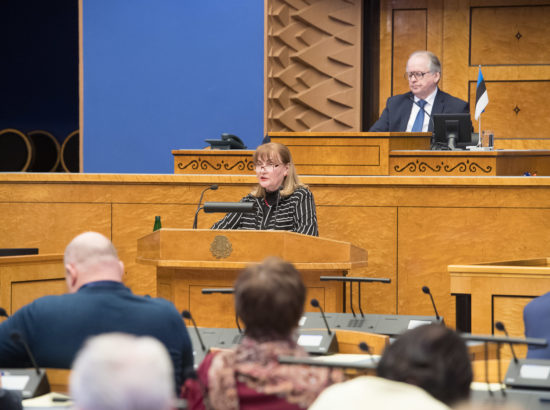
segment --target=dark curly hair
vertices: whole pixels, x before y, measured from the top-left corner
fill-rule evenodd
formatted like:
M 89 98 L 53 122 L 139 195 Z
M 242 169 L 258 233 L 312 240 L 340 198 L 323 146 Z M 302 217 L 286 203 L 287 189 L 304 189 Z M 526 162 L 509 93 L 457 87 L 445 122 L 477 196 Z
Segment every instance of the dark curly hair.
M 421 326 L 403 333 L 395 342 L 386 348 L 377 369 L 378 376 L 388 379 L 409 383 L 420 387 L 445 404 L 451 405 L 468 398 L 470 393 L 470 386 L 473 377 L 470 359 L 465 343 L 456 332 L 442 325 L 432 324 Z

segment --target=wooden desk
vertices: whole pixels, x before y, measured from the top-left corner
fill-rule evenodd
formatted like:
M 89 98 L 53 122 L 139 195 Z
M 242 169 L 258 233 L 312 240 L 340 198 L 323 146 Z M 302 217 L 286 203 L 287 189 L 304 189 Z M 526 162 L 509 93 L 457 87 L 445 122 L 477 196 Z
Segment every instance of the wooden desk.
M 540 176 L 550 175 L 550 150 L 508 150 L 486 151 L 413 151 L 395 150 L 390 152 L 390 170 L 389 175 L 419 176 L 522 176 L 526 172 Z
M 23 306 L 42 296 L 60 294 L 66 293 L 65 271 L 62 254 L 48 254 L 46 255 L 33 255 L 6 257 L 0 257 L 0 304 L 7 312 L 10 315 Z
M 472 265 L 449 265 L 448 270 L 450 274 L 450 290 L 452 294 L 471 294 L 471 332 L 477 334 L 494 334 L 494 324 L 498 321 L 503 322 L 511 336 L 524 337 L 524 329 L 522 312 L 525 305 L 532 299 L 545 293 L 550 290 L 550 259 L 546 258 L 536 259 L 484 263 Z M 516 351 L 519 357 L 524 357 L 526 352 L 526 346 L 517 346 Z M 504 356 L 509 358 L 509 352 L 505 348 Z
M 260 262 L 268 256 L 276 256 L 292 263 L 300 271 L 307 290 L 306 309 L 311 310 L 309 300 L 316 297 L 326 312 L 342 312 L 344 304 L 343 285 L 339 282 L 320 282 L 319 275 L 338 276 L 347 275 L 350 269 L 367 265 L 367 252 L 349 243 L 283 231 L 194 230 L 184 229 L 161 229 L 138 240 L 137 262 L 156 266 L 157 295 L 172 301 L 180 311 L 184 309 L 190 310 L 198 325 L 205 327 L 234 327 L 235 321 L 233 295 L 216 294 L 212 295 L 202 295 L 202 288 L 222 288 L 233 287 L 234 282 L 240 271 L 250 264 Z

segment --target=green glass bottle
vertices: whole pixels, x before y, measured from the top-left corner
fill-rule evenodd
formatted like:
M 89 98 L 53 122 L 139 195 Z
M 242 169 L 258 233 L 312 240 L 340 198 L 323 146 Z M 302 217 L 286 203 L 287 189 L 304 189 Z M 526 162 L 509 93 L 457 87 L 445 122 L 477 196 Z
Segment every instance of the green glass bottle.
M 155 218 L 153 232 L 158 230 L 162 228 L 161 221 L 161 217 L 159 216 L 155 216 Z

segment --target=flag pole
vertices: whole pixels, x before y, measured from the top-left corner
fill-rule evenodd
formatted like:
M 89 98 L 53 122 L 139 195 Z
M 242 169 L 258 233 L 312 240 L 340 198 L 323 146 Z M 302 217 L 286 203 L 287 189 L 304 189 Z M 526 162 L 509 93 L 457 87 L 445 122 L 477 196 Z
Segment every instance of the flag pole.
M 478 119 L 478 147 L 482 147 L 482 137 L 481 118 L 481 112 Z M 479 73 L 481 70 L 481 65 L 479 65 L 478 70 Z M 476 104 L 477 106 L 477 102 L 476 100 Z

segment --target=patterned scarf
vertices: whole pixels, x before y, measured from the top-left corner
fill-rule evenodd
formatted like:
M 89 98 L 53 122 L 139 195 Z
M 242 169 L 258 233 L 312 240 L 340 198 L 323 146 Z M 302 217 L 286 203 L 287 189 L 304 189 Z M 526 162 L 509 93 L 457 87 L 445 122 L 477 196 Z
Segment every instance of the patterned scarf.
M 275 395 L 284 399 L 290 403 L 306 408 L 312 403 L 324 388 L 333 383 L 343 381 L 343 373 L 339 370 L 331 370 L 327 368 L 279 364 L 277 360 L 278 356 L 308 357 L 307 353 L 291 339 L 261 342 L 246 336 L 235 350 L 219 352 L 213 358 L 208 374 L 208 393 L 210 405 L 217 410 L 239 410 L 239 399 L 237 391 L 237 381 L 243 383 L 248 387 L 263 395 Z

